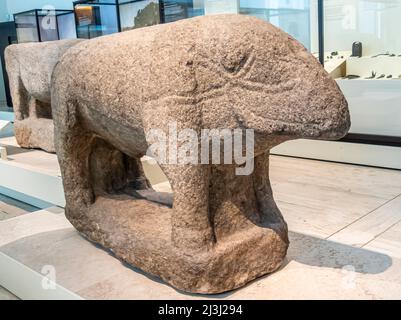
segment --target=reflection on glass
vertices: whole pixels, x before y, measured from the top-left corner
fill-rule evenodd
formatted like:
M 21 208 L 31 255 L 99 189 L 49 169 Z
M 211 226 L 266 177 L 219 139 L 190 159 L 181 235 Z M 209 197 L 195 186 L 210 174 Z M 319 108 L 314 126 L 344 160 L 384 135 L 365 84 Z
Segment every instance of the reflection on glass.
M 174 0 L 163 0 L 164 14 L 164 22 L 168 23 L 176 21 L 187 18 L 190 18 L 195 16 L 204 15 L 203 5 L 203 1 L 181 0 L 176 1 Z
M 100 36 L 115 33 L 119 31 L 118 24 L 117 16 L 117 12 L 115 6 L 111 5 L 83 5 L 79 4 L 75 6 L 75 11 L 77 27 L 77 34 L 78 38 L 84 38 L 89 39 Z
M 129 2 L 125 4 L 120 4 L 120 12 L 121 30 L 124 31 L 136 28 L 144 27 L 149 26 L 160 23 L 159 6 L 159 0 L 147 0 L 145 1 L 141 1 Z

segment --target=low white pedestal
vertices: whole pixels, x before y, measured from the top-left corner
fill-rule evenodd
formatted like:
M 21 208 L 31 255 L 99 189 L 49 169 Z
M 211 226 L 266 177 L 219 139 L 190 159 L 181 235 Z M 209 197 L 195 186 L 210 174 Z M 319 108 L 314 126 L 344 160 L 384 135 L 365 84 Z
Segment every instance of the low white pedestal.
M 291 244 L 287 259 L 282 269 L 275 273 L 259 279 L 238 290 L 214 296 L 188 294 L 176 290 L 160 280 L 122 263 L 107 252 L 81 237 L 65 218 L 60 208 L 44 210 L 0 222 L 0 285 L 21 299 L 178 299 L 348 299 L 356 299 L 401 298 L 401 283 L 394 279 L 400 279 L 401 269 L 401 261 L 379 253 L 290 231 Z M 356 266 L 353 272 L 346 269 L 346 265 Z

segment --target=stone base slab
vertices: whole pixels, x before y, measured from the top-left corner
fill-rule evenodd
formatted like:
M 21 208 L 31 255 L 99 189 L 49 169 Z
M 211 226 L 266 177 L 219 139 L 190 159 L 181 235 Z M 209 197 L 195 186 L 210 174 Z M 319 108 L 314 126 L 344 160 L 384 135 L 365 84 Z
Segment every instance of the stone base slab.
M 184 252 L 173 245 L 171 234 L 171 208 L 144 200 L 133 200 L 121 195 L 121 198 L 99 197 L 89 210 L 88 217 L 93 231 L 82 230 L 77 223 L 76 227 L 90 240 L 100 244 L 111 251 L 118 258 L 152 275 L 159 277 L 173 286 L 184 291 L 194 293 L 220 293 L 238 288 L 257 278 L 275 271 L 280 267 L 285 257 L 288 245 L 273 228 L 263 228 L 255 225 L 246 230 L 234 234 L 217 243 L 209 250 L 203 249 L 191 252 Z
M 41 149 L 47 152 L 55 153 L 54 138 L 54 129 L 53 120 L 44 118 L 36 119 L 29 118 L 24 120 L 16 120 L 14 124 L 15 130 L 15 136 L 19 145 L 24 148 L 35 149 Z

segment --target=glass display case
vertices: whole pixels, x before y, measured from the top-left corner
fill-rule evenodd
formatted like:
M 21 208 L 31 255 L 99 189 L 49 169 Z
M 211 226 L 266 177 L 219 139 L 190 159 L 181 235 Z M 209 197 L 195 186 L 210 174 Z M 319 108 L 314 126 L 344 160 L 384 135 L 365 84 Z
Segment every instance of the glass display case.
M 343 141 L 392 146 L 401 146 L 401 39 L 398 33 L 398 26 L 401 26 L 401 0 L 384 1 L 380 0 L 324 0 L 324 14 L 322 18 L 324 22 L 324 44 L 325 50 L 324 59 L 325 67 L 337 81 L 349 102 L 352 124 L 350 133 Z
M 160 23 L 160 9 L 158 0 L 84 0 L 74 2 L 74 8 L 76 20 L 76 25 L 78 38 L 84 38 L 88 39 L 100 36 L 133 29 L 152 25 Z
M 59 40 L 63 39 L 76 38 L 74 14 L 73 10 L 52 10 L 35 9 L 28 11 L 14 14 L 14 19 L 16 27 L 17 38 L 19 43 L 30 42 L 37 42 Z
M 74 2 L 78 37 L 87 39 L 108 34 L 161 23 L 167 23 L 197 16 L 224 13 L 235 13 L 255 16 L 270 22 L 287 32 L 304 44 L 308 49 L 317 54 L 318 50 L 318 21 L 317 6 L 318 0 L 228 0 L 99 0 L 83 0 Z
M 311 51 L 317 52 L 317 46 L 315 49 L 317 38 L 312 40 L 312 30 L 311 21 L 317 18 L 313 19 L 316 14 L 316 1 L 303 0 L 289 1 L 270 1 L 248 0 L 239 0 L 239 13 L 254 16 L 270 22 L 291 35 L 302 43 Z
M 179 1 L 173 0 L 162 0 L 159 1 L 161 9 L 161 23 L 167 23 L 172 22 L 183 19 L 204 15 L 205 13 L 203 4 L 203 0 L 177 0 Z
M 291 1 L 283 0 L 186 0 L 160 0 L 161 12 L 161 22 L 167 23 L 196 16 L 205 15 L 227 13 L 234 13 L 254 16 L 270 22 L 293 36 L 302 43 L 310 50 L 318 54 L 318 0 L 293 0 Z

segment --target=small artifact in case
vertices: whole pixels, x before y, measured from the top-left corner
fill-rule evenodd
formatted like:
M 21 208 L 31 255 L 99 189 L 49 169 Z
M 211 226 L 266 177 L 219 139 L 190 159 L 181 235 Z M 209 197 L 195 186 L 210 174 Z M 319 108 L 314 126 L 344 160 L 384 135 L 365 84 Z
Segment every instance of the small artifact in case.
M 352 48 L 352 57 L 362 57 L 362 43 L 360 42 L 354 42 Z

